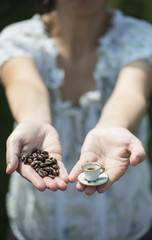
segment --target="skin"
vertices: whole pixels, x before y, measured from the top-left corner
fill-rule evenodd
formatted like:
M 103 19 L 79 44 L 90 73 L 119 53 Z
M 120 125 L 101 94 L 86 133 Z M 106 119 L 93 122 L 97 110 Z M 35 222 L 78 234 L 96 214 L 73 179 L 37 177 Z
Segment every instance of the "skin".
M 130 63 L 121 70 L 115 89 L 103 110 L 98 123 L 88 134 L 85 139 L 81 151 L 80 158 L 72 170 L 69 176 L 62 162 L 62 151 L 59 140 L 58 134 L 51 124 L 50 102 L 47 90 L 32 59 L 24 57 L 17 57 L 9 60 L 3 65 L 1 70 L 2 81 L 6 91 L 6 95 L 13 115 L 18 125 L 9 137 L 7 143 L 7 173 L 10 174 L 16 170 L 25 178 L 33 184 L 38 190 L 42 191 L 48 188 L 53 191 L 66 189 L 68 181 L 72 183 L 76 181 L 79 174 L 82 170 L 80 165 L 89 161 L 98 161 L 104 166 L 109 178 L 108 182 L 102 186 L 94 187 L 86 187 L 78 182 L 77 187 L 78 191 L 85 191 L 88 196 L 96 192 L 103 193 L 116 181 L 125 173 L 129 164 L 135 165 L 141 162 L 145 159 L 145 152 L 141 143 L 131 132 L 136 129 L 146 111 L 146 103 L 152 87 L 151 78 L 152 73 L 151 66 L 148 62 L 141 60 Z M 57 11 L 52 19 L 51 13 L 43 17 L 44 22 L 52 21 L 52 26 L 49 30 L 50 34 L 56 41 L 59 53 L 58 59 L 58 66 L 65 70 L 65 83 L 61 91 L 64 100 L 70 99 L 74 105 L 78 105 L 78 99 L 83 93 L 94 89 L 94 81 L 92 74 L 97 58 L 96 54 L 97 40 L 109 29 L 111 16 L 105 11 L 105 1 L 97 0 L 93 1 L 89 0 L 57 0 Z M 30 151 L 34 147 L 38 147 L 48 151 L 59 161 L 61 176 L 53 180 L 49 178 L 42 179 L 30 168 L 19 161 L 19 156 Z
M 10 136 L 7 141 L 7 173 L 10 174 L 16 170 L 25 178 L 33 184 L 38 190 L 43 191 L 47 188 L 53 191 L 59 190 L 65 190 L 67 186 L 68 179 L 68 175 L 66 170 L 62 162 L 62 152 L 57 132 L 50 124 L 46 123 L 39 123 L 19 123 L 15 130 Z M 22 154 L 30 153 L 35 146 L 41 149 L 44 149 L 50 153 L 50 155 L 58 160 L 60 171 L 60 176 L 53 180 L 48 177 L 42 179 L 35 171 L 31 166 L 25 165 L 19 160 L 19 156 L 24 155 Z
M 129 164 L 135 165 L 145 159 L 145 153 L 141 143 L 137 138 L 126 129 L 121 127 L 106 126 L 102 127 L 95 128 L 89 132 L 86 138 L 81 151 L 81 155 L 79 160 L 72 170 L 70 174 L 69 178 L 71 182 L 75 181 L 82 170 L 81 169 L 81 165 L 87 162 L 99 162 L 105 168 L 105 172 L 109 177 L 108 182 L 100 186 L 94 187 L 87 186 L 87 187 L 79 182 L 77 184 L 77 190 L 81 192 L 85 191 L 89 196 L 97 191 L 101 193 L 105 192 L 108 188 L 124 174 Z
M 93 194 L 96 190 L 100 193 L 104 192 L 125 173 L 129 164 L 134 166 L 144 160 L 146 155 L 143 147 L 141 143 L 131 132 L 135 131 L 146 111 L 147 100 L 152 88 L 152 81 L 151 77 L 152 75 L 151 64 L 145 61 L 140 60 L 129 64 L 122 69 L 118 77 L 117 83 L 113 92 L 109 100 L 105 106 L 96 127 L 89 132 L 83 144 L 79 161 L 77 163 L 72 170 L 69 177 L 70 181 L 74 182 L 81 171 L 81 165 L 86 162 L 91 161 L 96 161 L 101 163 L 109 177 L 109 179 L 107 183 L 98 187 L 87 187 L 78 182 L 77 187 L 78 191 L 85 191 L 89 195 Z

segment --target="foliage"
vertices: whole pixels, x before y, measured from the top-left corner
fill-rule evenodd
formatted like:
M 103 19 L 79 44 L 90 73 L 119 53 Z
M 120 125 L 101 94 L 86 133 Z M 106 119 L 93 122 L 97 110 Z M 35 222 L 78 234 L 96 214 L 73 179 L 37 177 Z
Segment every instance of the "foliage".
M 109 0 L 109 5 L 114 8 L 120 8 L 125 14 L 133 16 L 137 18 L 145 19 L 146 20 L 152 22 L 152 1 L 150 0 L 130 0 L 132 1 L 124 0 Z
M 7 191 L 8 185 L 8 177 L 5 173 L 5 154 L 6 150 L 5 145 L 7 137 L 10 133 L 12 128 L 13 120 L 9 110 L 5 95 L 2 86 L 0 86 L 0 105 L 1 109 L 0 130 L 1 136 L 0 134 L 1 150 L 0 148 L 1 154 L 1 165 L 0 180 L 1 184 L 0 195 L 0 217 L 1 215 L 0 222 L 0 229 L 0 239 L 5 239 L 5 236 L 7 228 L 7 220 L 5 208 L 5 196 Z M 38 1 L 34 0 L 28 0 L 24 1 L 16 0 L 1 0 L 0 13 L 0 30 L 9 24 L 18 21 L 29 18 L 35 13 L 37 8 L 36 6 Z M 109 0 L 108 5 L 113 8 L 119 8 L 126 14 L 152 22 L 152 0 L 130 0 L 132 1 L 124 0 Z M 149 109 L 149 115 L 152 124 L 152 108 Z M 149 147 L 149 154 L 152 160 L 152 152 Z M 150 138 L 150 146 L 152 143 L 152 138 Z M 151 102 L 152 104 L 152 99 Z

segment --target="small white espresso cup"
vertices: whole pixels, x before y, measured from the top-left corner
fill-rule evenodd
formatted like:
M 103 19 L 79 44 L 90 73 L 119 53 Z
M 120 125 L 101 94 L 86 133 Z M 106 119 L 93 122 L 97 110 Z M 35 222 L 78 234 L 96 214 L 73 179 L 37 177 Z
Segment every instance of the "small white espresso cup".
M 84 172 L 85 178 L 89 181 L 93 181 L 97 180 L 100 174 L 104 171 L 100 163 L 96 162 L 90 162 L 86 163 L 81 166 Z

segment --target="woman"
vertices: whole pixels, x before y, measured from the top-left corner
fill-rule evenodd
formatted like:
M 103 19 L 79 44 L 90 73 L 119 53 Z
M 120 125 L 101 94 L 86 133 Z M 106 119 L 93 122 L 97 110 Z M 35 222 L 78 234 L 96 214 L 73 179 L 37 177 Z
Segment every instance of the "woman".
M 104 0 L 57 0 L 55 11 L 42 16 L 36 15 L 32 19 L 15 24 L 5 29 L 1 34 L 0 41 L 1 47 L 0 54 L 1 76 L 6 92 L 12 113 L 18 125 L 9 138 L 7 144 L 7 173 L 11 173 L 17 170 L 25 179 L 15 172 L 11 176 L 10 188 L 7 199 L 7 205 L 11 228 L 17 239 L 50 239 L 122 239 L 133 240 L 142 238 L 150 229 L 152 215 L 151 211 L 152 201 L 149 185 L 149 168 L 147 160 L 133 168 L 136 164 L 144 160 L 145 154 L 141 142 L 129 131 L 135 131 L 146 110 L 146 102 L 151 91 L 151 41 L 152 29 L 149 23 L 124 16 L 121 12 L 108 10 Z M 47 151 L 58 160 L 60 167 L 60 176 L 53 180 L 46 177 L 42 179 L 33 169 L 19 161 L 19 156 L 25 153 L 29 153 L 35 146 Z M 81 170 L 81 164 L 88 161 L 98 161 L 102 163 L 109 178 L 106 184 L 95 187 L 86 186 L 78 182 L 75 189 L 74 184 L 66 184 L 75 182 Z M 137 133 L 138 137 L 145 143 L 146 139 L 145 119 Z M 53 192 L 59 189 L 62 191 Z

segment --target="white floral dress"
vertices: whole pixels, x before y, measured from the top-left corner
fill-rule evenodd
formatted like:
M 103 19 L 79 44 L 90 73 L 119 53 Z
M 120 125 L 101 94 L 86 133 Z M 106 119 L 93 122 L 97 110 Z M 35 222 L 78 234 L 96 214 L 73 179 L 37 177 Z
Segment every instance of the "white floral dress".
M 97 193 L 92 196 L 86 196 L 85 193 L 79 193 L 76 189 L 74 184 L 68 184 L 67 190 L 63 192 L 62 191 L 52 192 L 48 190 L 44 192 L 40 192 L 24 179 L 19 174 L 15 173 L 11 176 L 9 192 L 7 196 L 7 206 L 11 227 L 13 231 L 19 240 L 113 240 L 134 240 L 138 239 L 146 233 L 151 226 L 152 214 L 152 198 L 150 190 L 150 177 L 148 160 L 147 160 L 135 167 L 129 166 L 126 174 L 109 189 L 106 193 L 102 194 Z M 113 11 L 112 26 L 104 36 L 99 39 L 99 46 L 97 49 L 98 61 L 94 70 L 94 77 L 96 84 L 96 89 L 83 95 L 79 101 L 79 107 L 74 107 L 70 101 L 63 101 L 61 95 L 60 88 L 64 83 L 64 71 L 58 68 L 56 60 L 58 52 L 54 39 L 49 38 L 45 32 L 43 24 L 39 15 L 35 15 L 32 19 L 13 24 L 2 31 L 0 38 L 0 65 L 12 57 L 25 56 L 32 58 L 35 62 L 44 81 L 50 93 L 52 106 L 53 125 L 58 131 L 63 149 L 63 160 L 66 168 L 70 171 L 78 159 L 82 143 L 87 132 L 94 127 L 98 120 L 103 107 L 105 103 L 108 99 L 114 87 L 120 69 L 128 62 L 139 59 L 146 59 L 152 62 L 152 28 L 149 23 L 126 16 L 119 11 Z M 144 119 L 136 135 L 146 144 L 147 123 Z

